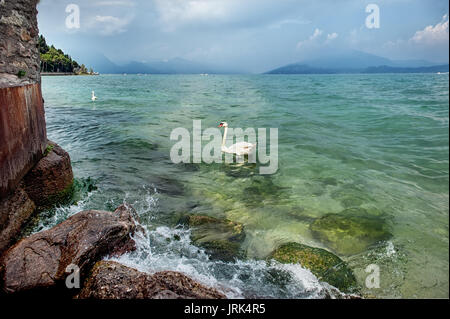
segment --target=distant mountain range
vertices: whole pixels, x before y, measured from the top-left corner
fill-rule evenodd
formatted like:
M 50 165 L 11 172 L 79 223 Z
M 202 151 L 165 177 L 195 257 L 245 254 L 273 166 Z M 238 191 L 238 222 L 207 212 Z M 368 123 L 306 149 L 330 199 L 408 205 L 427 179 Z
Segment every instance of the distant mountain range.
M 338 53 L 330 54 L 316 59 L 304 61 L 288 65 L 266 72 L 266 74 L 328 74 L 351 73 L 426 73 L 449 72 L 449 64 L 438 64 L 422 60 L 396 61 L 371 54 L 358 51 L 347 51 Z
M 427 61 L 419 60 L 394 61 L 386 58 L 354 50 L 348 50 L 346 51 L 337 51 L 312 59 L 288 65 L 266 72 L 266 74 L 327 74 L 350 73 L 410 73 L 417 72 L 421 73 L 436 72 L 448 72 L 449 68 L 448 64 L 442 65 Z M 87 65 L 91 66 L 98 72 L 102 74 L 204 74 L 225 74 L 248 73 L 241 70 L 240 71 L 218 67 L 190 61 L 180 58 L 165 60 L 146 62 L 131 61 L 123 65 L 116 64 L 102 54 L 97 54 L 90 52 L 82 51 L 78 54 L 74 53 L 74 56 L 81 60 Z
M 104 74 L 185 74 L 222 74 L 231 73 L 226 70 L 219 68 L 209 66 L 179 58 L 162 61 L 142 62 L 132 61 L 124 65 L 119 65 L 114 63 L 105 56 L 101 54 L 95 54 L 93 55 L 82 57 L 86 64 L 93 66 L 97 72 Z

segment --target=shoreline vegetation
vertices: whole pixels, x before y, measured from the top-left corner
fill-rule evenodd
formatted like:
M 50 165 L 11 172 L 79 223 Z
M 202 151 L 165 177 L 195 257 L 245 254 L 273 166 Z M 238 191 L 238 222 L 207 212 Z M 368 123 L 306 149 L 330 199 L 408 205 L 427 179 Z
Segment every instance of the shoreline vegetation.
M 49 46 L 46 41 L 45 37 L 42 35 L 40 35 L 38 41 L 39 50 L 40 56 L 40 69 L 41 75 L 46 76 L 54 75 L 57 76 L 82 75 L 99 75 L 99 73 L 94 71 L 93 68 L 89 68 L 82 64 L 80 65 L 77 61 L 73 60 L 71 56 L 65 53 L 60 49 L 55 48 L 53 45 Z

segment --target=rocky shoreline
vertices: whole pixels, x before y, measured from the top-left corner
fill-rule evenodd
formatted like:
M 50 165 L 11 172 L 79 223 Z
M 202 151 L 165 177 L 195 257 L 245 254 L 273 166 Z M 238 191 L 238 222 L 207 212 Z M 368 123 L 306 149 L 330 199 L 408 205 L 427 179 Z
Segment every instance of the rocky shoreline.
M 90 210 L 77 213 L 53 228 L 31 235 L 16 242 L 26 224 L 40 212 L 71 200 L 74 189 L 74 179 L 69 154 L 54 142 L 48 141 L 46 148 L 37 164 L 29 170 L 12 194 L 0 200 L 0 296 L 9 297 L 100 299 L 140 299 L 145 298 L 170 299 L 193 298 L 197 299 L 226 298 L 223 294 L 212 288 L 206 287 L 181 273 L 167 271 L 149 275 L 115 262 L 103 261 L 107 257 L 117 257 L 136 249 L 136 244 L 132 238 L 136 231 L 144 231 L 137 223 L 138 217 L 134 209 L 128 205 L 122 205 L 113 212 Z M 79 284 L 72 287 L 66 283 L 72 274 L 77 275 Z
M 10 247 L 20 235 L 21 230 L 36 213 L 54 205 L 63 203 L 72 196 L 74 179 L 69 154 L 56 144 L 48 140 L 48 142 L 46 150 L 38 162 L 25 176 L 21 181 L 18 187 L 8 196 L 0 200 L 0 254 Z
M 146 232 L 139 224 L 139 217 L 133 207 L 124 203 L 113 212 L 93 210 L 79 212 L 51 229 L 39 232 L 15 242 L 24 226 L 40 212 L 55 206 L 67 203 L 73 198 L 74 180 L 69 154 L 54 142 L 49 141 L 42 157 L 25 176 L 12 194 L 0 201 L 0 215 L 2 219 L 0 226 L 0 296 L 14 296 L 89 299 L 221 299 L 226 297 L 223 293 L 213 288 L 207 287 L 179 272 L 165 271 L 151 275 L 112 261 L 104 260 L 110 257 L 117 257 L 137 249 L 133 237 L 136 232 Z M 225 219 L 221 219 L 205 215 L 185 214 L 177 217 L 174 227 L 189 227 L 192 242 L 206 252 L 211 260 L 231 262 L 237 259 L 246 260 L 246 254 L 240 247 L 246 236 L 244 225 Z M 329 251 L 296 243 L 285 243 L 273 251 L 267 258 L 268 263 L 275 261 L 280 263 L 297 264 L 309 270 L 320 280 L 329 284 L 345 293 L 357 293 L 356 279 L 344 261 Z M 76 271 L 78 285 L 72 287 L 66 283 Z M 338 292 L 334 297 L 355 297 L 356 295 L 343 295 Z
M 127 205 L 122 205 L 112 212 L 90 210 L 78 213 L 60 224 L 48 230 L 34 234 L 21 240 L 6 251 L 0 259 L 0 273 L 2 294 L 8 296 L 21 296 L 43 298 L 49 297 L 87 299 L 179 299 L 192 298 L 199 299 L 226 298 L 223 294 L 214 289 L 206 287 L 181 273 L 167 271 L 152 275 L 146 274 L 116 262 L 104 261 L 104 257 L 117 257 L 136 248 L 132 235 L 138 230 L 135 219 L 136 215 L 133 208 Z M 73 276 L 75 285 L 70 285 L 70 280 Z

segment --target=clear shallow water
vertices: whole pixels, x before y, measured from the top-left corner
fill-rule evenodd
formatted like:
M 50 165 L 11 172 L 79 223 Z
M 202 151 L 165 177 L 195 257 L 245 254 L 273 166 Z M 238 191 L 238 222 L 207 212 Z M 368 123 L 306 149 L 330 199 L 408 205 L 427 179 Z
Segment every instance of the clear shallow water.
M 299 266 L 269 265 L 262 261 L 279 244 L 291 241 L 331 249 L 311 235 L 309 224 L 316 219 L 330 213 L 341 213 L 348 208 L 363 208 L 379 216 L 392 234 L 391 238 L 355 255 L 343 256 L 355 273 L 363 293 L 381 297 L 448 297 L 448 241 L 449 183 L 448 117 L 449 88 L 448 75 L 420 74 L 390 75 L 213 76 L 155 76 L 43 77 L 43 85 L 49 138 L 57 142 L 70 153 L 76 178 L 80 182 L 93 181 L 97 190 L 80 192 L 78 204 L 46 213 L 35 231 L 52 226 L 82 209 L 113 209 L 125 200 L 135 206 L 148 230 L 147 237 L 138 238 L 139 251 L 123 257 L 121 261 L 149 272 L 167 269 L 180 270 L 208 284 L 220 287 L 233 297 L 263 296 L 284 298 L 321 297 L 328 288 Z M 201 119 L 203 128 L 216 127 L 219 121 L 225 120 L 233 127 L 279 127 L 279 172 L 263 178 L 253 165 L 175 165 L 170 162 L 170 132 L 177 127 L 192 128 L 192 119 Z M 249 260 L 229 264 L 208 261 L 204 253 L 190 243 L 188 231 L 174 228 L 175 215 L 186 212 L 203 213 L 244 223 L 247 235 L 244 245 Z M 365 268 L 372 263 L 379 265 L 381 272 L 381 289 L 365 289 Z M 272 267 L 289 272 L 289 280 L 281 284 L 271 279 Z M 99 100 L 93 104 L 90 100 L 90 90 L 95 90 Z M 183 240 L 170 241 L 177 233 Z

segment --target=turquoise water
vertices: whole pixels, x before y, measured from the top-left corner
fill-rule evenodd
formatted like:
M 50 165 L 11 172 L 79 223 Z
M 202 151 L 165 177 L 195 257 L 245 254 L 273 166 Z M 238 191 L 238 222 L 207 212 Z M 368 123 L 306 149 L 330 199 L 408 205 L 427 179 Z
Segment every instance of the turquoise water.
M 43 77 L 43 94 L 45 101 L 48 135 L 70 153 L 77 182 L 96 185 L 79 193 L 77 204 L 45 213 L 36 231 L 52 226 L 78 211 L 90 208 L 111 210 L 124 201 L 134 204 L 148 230 L 147 237 L 140 238 L 138 251 L 121 258 L 122 262 L 150 272 L 166 269 L 180 270 L 208 284 L 223 288 L 232 297 L 262 296 L 283 298 L 320 297 L 323 285 L 301 267 L 274 265 L 291 273 L 289 284 L 281 285 L 266 279 L 271 267 L 262 260 L 281 243 L 294 241 L 331 250 L 347 261 L 357 277 L 362 293 L 379 297 L 408 298 L 449 297 L 448 215 L 449 211 L 449 108 L 449 75 L 425 74 L 390 74 L 386 75 L 232 75 L 228 76 L 172 75 L 73 77 Z M 223 119 L 232 127 L 279 128 L 279 170 L 275 175 L 261 176 L 254 165 L 207 164 L 177 165 L 170 161 L 169 152 L 174 142 L 168 138 L 175 127 L 191 128 L 193 119 L 201 119 L 203 128 L 214 127 Z M 174 228 L 173 217 L 185 212 L 200 213 L 244 223 L 247 235 L 243 246 L 249 259 L 230 263 L 212 262 L 190 242 L 188 230 Z M 311 233 L 310 226 L 316 219 L 331 213 L 344 215 L 349 209 L 374 216 L 391 233 L 391 237 L 356 253 L 344 254 L 334 249 L 332 244 L 321 241 Z M 365 268 L 370 264 L 380 265 L 380 289 L 365 288 Z M 181 235 L 182 241 L 167 242 L 175 234 Z M 94 89 L 99 100 L 94 103 L 89 99 Z

